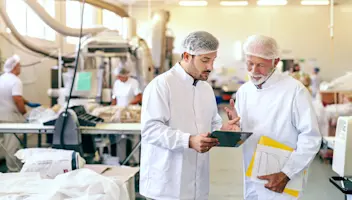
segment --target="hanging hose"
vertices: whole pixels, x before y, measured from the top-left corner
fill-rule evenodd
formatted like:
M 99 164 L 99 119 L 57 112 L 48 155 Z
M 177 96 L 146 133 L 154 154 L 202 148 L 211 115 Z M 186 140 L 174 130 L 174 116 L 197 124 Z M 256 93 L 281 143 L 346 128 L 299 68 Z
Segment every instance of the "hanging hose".
M 81 17 L 80 32 L 78 48 L 77 53 L 75 60 L 75 65 L 73 78 L 68 98 L 67 103 L 64 114 L 63 115 L 64 117 L 60 135 L 60 146 L 63 150 L 65 148 L 64 133 L 64 131 L 68 116 L 68 110 L 70 102 L 70 100 L 72 97 L 72 93 L 75 81 L 77 71 L 79 60 L 81 48 L 81 44 L 83 25 L 83 19 L 85 3 L 85 0 L 83 0 L 82 4 Z

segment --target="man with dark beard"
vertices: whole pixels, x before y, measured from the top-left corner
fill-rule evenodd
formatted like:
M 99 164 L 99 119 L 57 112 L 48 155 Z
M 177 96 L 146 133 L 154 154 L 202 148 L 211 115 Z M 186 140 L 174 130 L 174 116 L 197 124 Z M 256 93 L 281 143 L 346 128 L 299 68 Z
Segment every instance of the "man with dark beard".
M 209 189 L 209 155 L 208 151 L 218 143 L 217 139 L 208 137 L 211 132 L 217 130 L 239 130 L 237 124 L 238 118 L 231 120 L 227 123 L 223 124 L 218 112 L 214 93 L 212 87 L 206 81 L 213 68 L 213 64 L 216 57 L 219 44 L 218 40 L 208 32 L 198 31 L 188 35 L 183 43 L 182 60 L 171 69 L 152 80 L 145 90 L 142 103 L 141 130 L 142 136 L 140 176 L 140 193 L 149 199 L 166 200 L 184 200 L 188 199 L 199 200 L 208 199 Z

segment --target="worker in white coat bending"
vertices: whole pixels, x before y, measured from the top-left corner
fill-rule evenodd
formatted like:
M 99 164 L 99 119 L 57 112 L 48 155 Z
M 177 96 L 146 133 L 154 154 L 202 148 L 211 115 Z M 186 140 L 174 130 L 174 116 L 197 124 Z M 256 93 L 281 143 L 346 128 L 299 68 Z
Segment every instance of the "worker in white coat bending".
M 188 35 L 183 43 L 182 60 L 168 71 L 153 79 L 145 89 L 142 106 L 141 126 L 142 138 L 141 149 L 140 184 L 140 193 L 149 199 L 158 200 L 203 200 L 208 199 L 209 187 L 209 150 L 218 143 L 217 139 L 208 137 L 212 131 L 221 129 L 226 130 L 239 130 L 235 124 L 238 118 L 223 124 L 218 112 L 214 93 L 212 88 L 206 81 L 213 68 L 213 64 L 216 57 L 219 44 L 217 39 L 208 32 L 198 31 Z
M 258 178 L 266 181 L 266 184 L 253 182 L 249 178 L 245 177 L 245 200 L 281 200 L 296 199 L 283 192 L 287 183 L 297 174 L 308 168 L 319 149 L 321 144 L 321 136 L 319 129 L 315 112 L 311 102 L 310 94 L 304 85 L 290 76 L 279 73 L 274 69 L 279 61 L 279 49 L 276 41 L 272 38 L 264 36 L 255 35 L 249 37 L 244 44 L 244 51 L 246 58 L 247 69 L 250 77 L 250 81 L 241 86 L 236 94 L 235 108 L 234 112 L 229 112 L 230 118 L 239 116 L 241 130 L 247 132 L 253 132 L 253 135 L 245 142 L 243 147 L 244 159 L 244 169 L 247 170 L 260 137 L 266 136 L 295 149 L 279 173 L 269 174 Z
M 4 68 L 4 74 L 0 76 L 0 123 L 21 123 L 25 122 L 24 114 L 26 114 L 26 110 L 25 105 L 32 107 L 37 107 L 41 105 L 37 103 L 31 103 L 23 98 L 23 85 L 21 81 L 18 77 L 21 74 L 20 59 L 16 54 L 5 61 Z M 21 163 L 14 155 L 19 148 L 20 144 L 17 138 L 12 134 L 0 134 L 0 151 L 5 154 L 6 164 L 9 172 L 15 172 L 20 170 Z

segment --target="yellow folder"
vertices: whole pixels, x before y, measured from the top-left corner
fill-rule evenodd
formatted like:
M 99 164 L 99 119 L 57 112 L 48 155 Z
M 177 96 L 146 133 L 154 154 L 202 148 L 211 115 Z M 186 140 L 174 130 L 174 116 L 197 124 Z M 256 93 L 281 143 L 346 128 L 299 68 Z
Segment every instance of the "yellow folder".
M 294 151 L 294 149 L 288 146 L 270 138 L 266 136 L 261 136 L 260 140 L 259 140 L 258 144 L 274 148 L 276 148 L 287 151 L 292 152 Z M 246 172 L 246 176 L 248 177 L 252 177 L 252 173 L 254 165 L 255 160 L 256 152 L 254 152 L 250 163 Z M 284 193 L 286 193 L 292 196 L 297 197 L 299 196 L 299 192 L 301 191 L 285 188 L 284 191 Z M 304 171 L 304 176 L 306 173 L 306 171 Z

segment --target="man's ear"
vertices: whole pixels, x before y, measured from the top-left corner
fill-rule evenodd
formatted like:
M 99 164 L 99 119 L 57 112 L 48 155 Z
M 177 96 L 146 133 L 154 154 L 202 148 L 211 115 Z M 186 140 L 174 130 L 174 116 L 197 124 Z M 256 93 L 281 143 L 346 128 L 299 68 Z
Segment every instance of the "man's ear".
M 274 64 L 275 68 L 276 67 L 280 60 L 280 58 L 276 58 L 278 59 L 275 59 Z
M 183 59 L 187 62 L 189 62 L 191 59 L 191 55 L 189 53 L 185 52 L 183 54 Z

